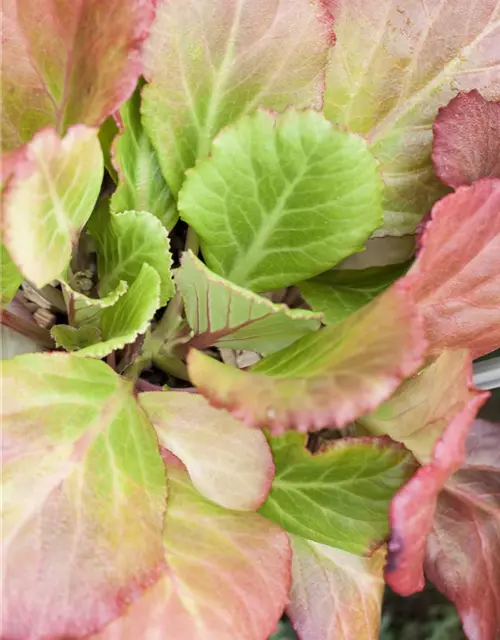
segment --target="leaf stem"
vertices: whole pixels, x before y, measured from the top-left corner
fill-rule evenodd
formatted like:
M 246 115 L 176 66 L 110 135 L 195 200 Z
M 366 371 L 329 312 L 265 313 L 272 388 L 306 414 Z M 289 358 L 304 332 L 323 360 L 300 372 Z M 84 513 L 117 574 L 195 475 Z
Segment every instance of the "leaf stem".
M 0 311 L 0 324 L 5 326 L 30 339 L 44 347 L 52 350 L 56 348 L 55 342 L 53 340 L 49 331 L 40 327 L 35 322 L 29 322 L 5 309 Z
M 194 229 L 190 225 L 188 228 L 185 245 L 185 251 L 191 250 L 196 257 L 199 252 L 199 239 Z
M 154 354 L 152 357 L 152 361 L 154 365 L 166 373 L 174 376 L 182 380 L 189 382 L 190 380 L 186 365 L 180 360 L 174 357 L 163 354 Z

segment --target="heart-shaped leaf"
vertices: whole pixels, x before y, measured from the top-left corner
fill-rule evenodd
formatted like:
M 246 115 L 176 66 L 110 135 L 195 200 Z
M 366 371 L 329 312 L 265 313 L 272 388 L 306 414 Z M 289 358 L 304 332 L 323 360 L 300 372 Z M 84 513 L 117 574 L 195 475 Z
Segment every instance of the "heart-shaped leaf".
M 18 356 L 2 363 L 3 536 L 2 635 L 11 638 L 46 638 L 77 637 L 92 633 L 123 613 L 128 604 L 156 579 L 164 563 L 162 544 L 162 526 L 165 507 L 165 475 L 153 428 L 135 402 L 131 383 L 122 379 L 103 363 L 61 354 Z
M 198 232 L 204 257 L 210 269 L 237 284 L 259 292 L 291 285 L 326 270 L 353 252 L 360 250 L 370 234 L 382 221 L 381 199 L 382 185 L 375 160 L 371 155 L 364 140 L 343 130 L 335 128 L 317 112 L 289 110 L 280 116 L 261 110 L 250 116 L 242 118 L 219 134 L 212 146 L 211 157 L 199 163 L 187 176 L 178 201 L 180 216 Z

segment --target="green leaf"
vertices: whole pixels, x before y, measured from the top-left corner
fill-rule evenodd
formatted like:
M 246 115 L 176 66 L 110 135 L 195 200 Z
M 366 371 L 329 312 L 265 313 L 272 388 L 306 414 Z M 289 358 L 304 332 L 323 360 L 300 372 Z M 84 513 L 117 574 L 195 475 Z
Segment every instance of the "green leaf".
M 154 314 L 160 305 L 160 278 L 157 272 L 149 264 L 144 263 L 136 279 L 114 305 L 103 308 L 99 314 L 98 328 L 101 334 L 102 342 L 85 346 L 74 354 L 78 356 L 87 356 L 95 358 L 102 358 L 112 352 L 134 341 L 138 335 L 145 333 Z M 87 327 L 80 327 L 78 330 L 81 341 L 83 332 L 88 336 Z
M 141 211 L 148 211 L 157 217 L 168 230 L 172 229 L 178 219 L 178 215 L 174 198 L 162 175 L 155 152 L 142 126 L 140 111 L 141 98 L 139 88 L 120 109 L 120 113 L 123 124 L 123 130 L 116 140 L 114 146 L 113 160 L 120 176 L 120 182 L 111 199 L 111 211 L 120 212 L 132 210 Z
M 173 295 L 174 289 L 170 268 L 172 263 L 172 259 L 169 248 L 169 240 L 167 231 L 158 219 L 150 213 L 146 212 L 127 211 L 122 213 L 108 213 L 102 210 L 95 214 L 89 222 L 89 230 L 96 243 L 98 259 L 99 295 L 105 296 L 116 288 L 122 280 L 131 285 L 137 277 L 144 263 L 148 263 L 158 273 L 161 282 L 160 293 L 160 306 L 164 305 Z
M 101 333 L 98 327 L 92 326 L 75 327 L 67 325 L 61 324 L 54 326 L 51 330 L 51 334 L 55 341 L 57 346 L 65 349 L 68 351 L 75 351 L 96 343 L 101 342 Z
M 194 333 L 190 345 L 199 349 L 203 349 L 213 345 L 221 348 L 245 349 L 263 353 L 270 353 L 282 349 L 308 333 L 319 329 L 322 315 L 303 310 L 292 310 L 283 304 L 274 304 L 267 299 L 236 285 L 213 273 L 189 250 L 181 259 L 182 266 L 176 271 L 175 280 L 184 302 L 188 323 Z
M 313 310 L 324 313 L 325 324 L 336 324 L 367 304 L 407 271 L 409 265 L 407 263 L 356 270 L 332 270 L 319 275 L 312 279 L 299 284 L 300 291 Z
M 179 208 L 182 218 L 197 231 L 206 262 L 211 269 L 237 284 L 258 291 L 265 291 L 290 285 L 325 271 L 350 254 L 361 249 L 370 234 L 382 221 L 381 198 L 382 186 L 376 163 L 362 138 L 334 127 L 317 112 L 291 110 L 276 116 L 262 110 L 240 120 L 220 133 L 213 143 L 211 157 L 199 163 L 188 175 L 179 196 Z
M 69 262 L 73 245 L 91 214 L 100 190 L 103 174 L 103 160 L 96 130 L 81 126 L 74 126 L 62 140 L 53 130 L 46 129 L 35 135 L 14 167 L 13 174 L 3 194 L 4 203 L 3 212 L 4 217 L 3 240 L 13 260 L 27 279 L 41 287 L 60 277 Z
M 82 293 L 71 288 L 69 284 L 64 281 L 61 281 L 63 292 L 68 310 L 68 314 L 71 325 L 76 327 L 85 326 L 97 326 L 100 320 L 101 310 L 114 305 L 117 301 L 127 290 L 129 285 L 124 281 L 120 281 L 115 289 L 110 292 L 107 296 L 100 298 L 91 298 Z
M 297 433 L 289 433 L 277 438 L 270 438 L 276 470 L 271 490 L 266 501 L 260 509 L 260 513 L 277 523 L 287 531 L 324 544 L 357 554 L 362 555 L 374 550 L 389 533 L 388 513 L 391 500 L 400 487 L 410 478 L 416 467 L 413 457 L 405 448 L 384 438 L 355 438 L 333 441 L 328 450 L 312 455 L 305 447 L 305 436 Z
M 196 160 L 207 155 L 213 138 L 223 128 L 245 113 L 251 113 L 260 106 L 280 111 L 291 105 L 321 108 L 324 84 L 323 73 L 329 47 L 333 38 L 331 17 L 321 2 L 306 0 L 183 0 L 160 2 L 143 57 L 146 76 L 150 82 L 143 92 L 143 109 L 145 126 L 156 149 L 164 175 L 176 195 L 181 187 L 185 170 L 195 165 Z
M 439 108 L 444 106 L 461 91 L 479 88 L 486 99 L 500 99 L 500 49 L 497 45 L 499 35 L 498 20 L 498 2 L 471 2 L 467 0 L 441 0 L 437 3 L 414 0 L 399 2 L 392 0 L 337 0 L 330 4 L 334 20 L 336 40 L 327 69 L 324 111 L 327 118 L 365 136 L 380 163 L 385 185 L 384 206 L 384 225 L 376 234 L 402 235 L 414 233 L 416 225 L 446 190 L 435 174 L 431 159 L 432 127 Z
M 113 116 L 109 116 L 101 125 L 99 129 L 99 139 L 103 155 L 104 165 L 110 176 L 116 185 L 118 182 L 118 175 L 112 161 L 111 150 L 114 140 L 118 132 L 118 128 L 115 120 Z
M 398 282 L 364 308 L 359 310 L 341 323 L 305 336 L 286 348 L 264 358 L 248 371 L 240 370 L 217 361 L 199 351 L 192 349 L 187 356 L 190 379 L 210 401 L 214 406 L 225 408 L 250 425 L 268 428 L 277 435 L 287 429 L 316 430 L 326 427 L 342 427 L 376 407 L 393 393 L 404 378 L 412 374 L 421 364 L 427 344 L 424 340 L 422 322 L 406 282 Z
M 384 585 L 383 573 L 386 556 L 385 544 L 370 557 L 364 558 L 292 535 L 290 537 L 293 551 L 292 560 L 292 584 L 287 612 L 302 640 L 378 640 Z
M 7 306 L 15 295 L 23 280 L 23 277 L 10 257 L 6 248 L 3 243 L 0 243 L 0 280 L 1 286 L 0 290 L 1 294 L 0 299 L 1 307 Z
M 3 576 L 9 576 L 2 586 L 2 631 L 9 638 L 46 637 L 54 638 L 87 636 L 120 615 L 158 575 L 164 564 L 162 533 L 166 494 L 165 474 L 153 428 L 135 401 L 132 384 L 118 376 L 104 363 L 76 358 L 69 354 L 21 355 L 2 364 L 2 436 L 4 448 L 2 499 L 3 505 Z

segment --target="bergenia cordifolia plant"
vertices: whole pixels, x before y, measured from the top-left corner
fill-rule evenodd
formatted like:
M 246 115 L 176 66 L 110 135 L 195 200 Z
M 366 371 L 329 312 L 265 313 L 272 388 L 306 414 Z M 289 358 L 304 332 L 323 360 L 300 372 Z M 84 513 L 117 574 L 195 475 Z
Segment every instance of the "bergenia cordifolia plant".
M 2 317 L 4 352 L 2 390 L 3 493 L 2 636 L 5 640 L 267 640 L 286 613 L 301 640 L 376 640 L 384 583 L 405 596 L 424 588 L 424 574 L 456 605 L 469 640 L 497 640 L 500 636 L 500 425 L 475 419 L 488 394 L 473 387 L 471 361 L 500 347 L 500 102 L 500 2 L 494 0 L 152 0 L 4 0 L 3 12 Z

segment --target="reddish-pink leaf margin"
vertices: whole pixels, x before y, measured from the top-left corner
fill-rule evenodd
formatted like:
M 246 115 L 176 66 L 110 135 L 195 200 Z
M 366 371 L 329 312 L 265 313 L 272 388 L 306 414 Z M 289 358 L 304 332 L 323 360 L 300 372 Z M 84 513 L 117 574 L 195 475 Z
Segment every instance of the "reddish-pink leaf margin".
M 468 93 L 460 93 L 446 106 L 439 109 L 433 128 L 434 139 L 432 157 L 436 173 L 445 184 L 453 188 L 472 183 L 479 178 L 500 178 L 500 101 L 488 101 L 476 89 Z
M 471 640 L 498 640 L 500 636 L 500 424 L 477 419 L 473 425 L 466 443 L 467 457 L 465 465 L 451 477 L 439 497 L 434 525 L 428 539 L 425 566 L 426 575 L 457 607 L 467 637 Z
M 155 16 L 157 0 L 61 0 L 57 3 L 47 0 L 5 0 L 2 7 L 3 43 L 2 85 L 4 105 L 2 121 L 2 146 L 5 151 L 10 151 L 28 141 L 36 131 L 46 126 L 53 126 L 62 134 L 71 124 L 99 125 L 131 95 L 143 70 L 142 47 Z
M 326 427 L 341 428 L 377 407 L 390 396 L 404 379 L 412 375 L 422 365 L 427 345 L 423 332 L 422 320 L 414 301 L 413 291 L 414 279 L 406 275 L 380 296 L 338 325 L 328 327 L 302 338 L 288 347 L 265 358 L 248 371 L 236 370 L 194 349 L 188 353 L 187 362 L 191 380 L 214 407 L 226 409 L 251 427 L 268 428 L 273 435 L 279 435 L 286 430 L 313 431 Z
M 444 349 L 470 348 L 473 359 L 500 348 L 500 179 L 481 179 L 469 186 L 463 186 L 436 203 L 420 239 L 420 253 L 409 274 L 419 311 L 423 314 L 430 355 L 436 356 Z
M 389 553 L 385 576 L 387 584 L 395 591 L 403 596 L 407 596 L 423 589 L 425 583 L 423 567 L 428 536 L 432 528 L 439 494 L 448 479 L 464 462 L 466 453 L 465 444 L 469 431 L 480 408 L 486 401 L 490 394 L 476 389 L 472 379 L 472 365 L 470 364 L 467 376 L 467 385 L 470 393 L 469 400 L 458 411 L 434 446 L 430 463 L 421 467 L 406 485 L 400 489 L 392 501 L 389 514 L 391 526 L 391 536 L 388 547 Z

